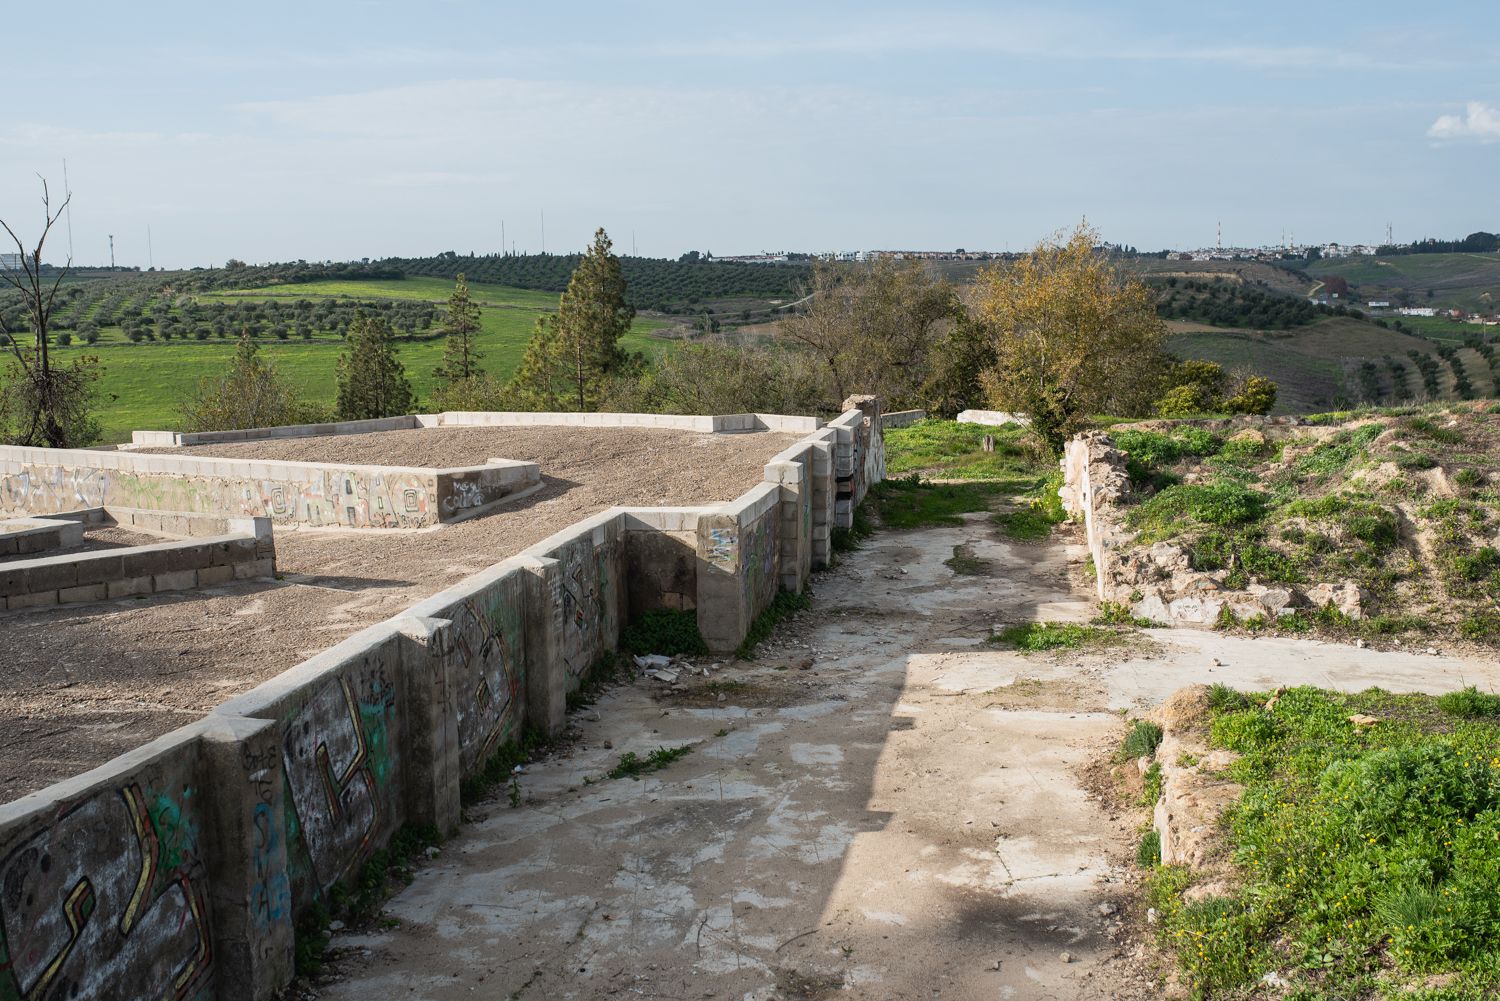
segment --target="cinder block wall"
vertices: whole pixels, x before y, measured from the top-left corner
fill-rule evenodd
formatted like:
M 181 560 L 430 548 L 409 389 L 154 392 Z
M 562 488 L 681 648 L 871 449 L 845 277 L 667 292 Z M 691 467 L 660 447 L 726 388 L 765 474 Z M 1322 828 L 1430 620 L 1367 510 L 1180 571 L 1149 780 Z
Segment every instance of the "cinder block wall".
M 461 783 L 527 726 L 550 732 L 565 724 L 566 699 L 600 658 L 615 649 L 628 617 L 650 607 L 693 608 L 715 649 L 733 649 L 779 588 L 805 584 L 807 571 L 827 560 L 827 532 L 834 521 L 835 453 L 842 448 L 844 476 L 839 485 L 852 504 L 884 469 L 878 402 L 871 401 L 773 459 L 765 482 L 730 503 L 708 508 L 607 510 L 352 637 L 218 708 L 212 715 L 87 773 L 0 807 L 0 933 L 10 963 L 0 967 L 0 997 L 109 997 L 129 1001 L 188 995 L 257 1001 L 272 997 L 291 980 L 295 916 L 353 873 L 404 824 L 431 825 L 446 834 L 458 824 Z M 89 909 L 75 907 L 82 884 L 93 894 Z
M 540 469 L 536 464 L 495 459 L 483 466 L 438 470 L 407 467 L 349 466 L 322 463 L 268 462 L 119 451 L 72 450 L 0 446 L 0 517 L 50 514 L 85 507 L 127 508 L 162 512 L 270 518 L 275 523 L 317 527 L 420 528 L 468 517 L 540 483 Z

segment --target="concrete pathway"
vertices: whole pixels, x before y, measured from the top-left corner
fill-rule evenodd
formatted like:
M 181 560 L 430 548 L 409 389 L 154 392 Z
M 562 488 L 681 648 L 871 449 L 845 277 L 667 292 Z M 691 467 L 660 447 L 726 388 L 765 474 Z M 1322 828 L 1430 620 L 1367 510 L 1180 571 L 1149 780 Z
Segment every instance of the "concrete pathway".
M 1302 641 L 1236 639 L 1189 631 L 1148 631 L 1124 649 L 1029 656 L 983 647 L 994 623 L 1087 618 L 1093 611 L 1077 578 L 1083 552 L 1060 541 L 1038 546 L 999 544 L 986 520 L 977 515 L 962 527 L 881 536 L 817 581 L 814 608 L 765 646 L 755 663 L 722 667 L 678 694 L 651 680 L 621 687 L 575 718 L 577 745 L 520 776 L 523 806 L 511 809 L 503 794 L 471 812 L 471 821 L 385 910 L 398 924 L 388 932 L 336 936 L 336 981 L 316 988 L 323 998 L 707 999 L 1056 999 L 1157 997 L 1134 956 L 1138 943 L 1125 906 L 1141 815 L 1116 813 L 1085 790 L 1125 730 L 1120 709 L 1149 709 L 1182 683 L 1217 680 L 1260 689 L 1283 683 L 1441 691 L 1467 683 L 1500 684 L 1495 665 Z M 694 752 L 642 780 L 601 779 L 623 753 L 688 744 Z M 988 565 L 985 576 L 958 576 L 943 563 L 961 543 Z

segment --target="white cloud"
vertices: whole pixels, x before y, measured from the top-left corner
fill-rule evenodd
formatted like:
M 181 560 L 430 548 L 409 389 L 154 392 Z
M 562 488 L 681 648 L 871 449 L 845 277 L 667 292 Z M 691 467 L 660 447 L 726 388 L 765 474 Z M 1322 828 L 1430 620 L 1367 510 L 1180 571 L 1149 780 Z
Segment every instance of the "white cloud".
M 1466 105 L 1466 112 L 1462 115 L 1441 115 L 1428 130 L 1427 135 L 1432 138 L 1442 140 L 1459 140 L 1470 139 L 1485 143 L 1500 142 L 1500 109 L 1474 100 Z

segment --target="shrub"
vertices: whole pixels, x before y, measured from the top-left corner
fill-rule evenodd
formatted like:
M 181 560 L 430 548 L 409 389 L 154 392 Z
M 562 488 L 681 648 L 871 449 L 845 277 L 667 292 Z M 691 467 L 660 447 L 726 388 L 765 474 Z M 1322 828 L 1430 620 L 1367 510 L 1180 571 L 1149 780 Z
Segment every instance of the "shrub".
M 1438 705 L 1448 714 L 1465 719 L 1471 719 L 1500 716 L 1500 695 L 1479 691 L 1475 686 L 1469 686 L 1461 690 L 1448 693 L 1438 697 Z
M 1161 860 L 1161 849 L 1159 833 L 1154 829 L 1145 832 L 1137 848 L 1136 863 L 1140 868 L 1149 869 L 1159 865 Z
M 1136 720 L 1122 742 L 1122 755 L 1128 759 L 1148 756 L 1153 754 L 1163 738 L 1163 731 L 1158 725 L 1146 720 Z

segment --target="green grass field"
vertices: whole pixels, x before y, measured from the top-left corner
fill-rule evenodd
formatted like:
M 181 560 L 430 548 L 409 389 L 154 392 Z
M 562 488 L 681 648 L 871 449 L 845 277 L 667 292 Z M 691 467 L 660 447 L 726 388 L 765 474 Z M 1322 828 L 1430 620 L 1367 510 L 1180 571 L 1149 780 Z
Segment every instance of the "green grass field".
M 354 299 L 393 298 L 445 303 L 453 290 L 453 282 L 441 278 L 410 277 L 403 279 L 358 281 L 325 281 L 269 286 L 261 288 L 199 294 L 197 298 L 202 301 L 252 299 L 262 301 L 269 299 L 294 301 L 298 299 L 343 298 Z M 550 311 L 557 307 L 558 293 L 470 283 L 470 292 L 474 300 L 486 306 L 506 306 Z
M 174 429 L 179 425 L 178 407 L 202 378 L 220 372 L 234 352 L 234 340 L 148 342 L 131 344 L 112 327 L 95 347 L 74 344 L 53 349 L 61 360 L 89 352 L 99 358 L 103 368 L 102 391 L 109 400 L 100 410 L 106 444 L 127 441 L 135 429 Z M 472 285 L 473 296 L 484 304 L 480 342 L 484 370 L 504 380 L 514 373 L 538 316 L 557 306 L 557 295 L 503 287 Z M 335 394 L 335 364 L 344 347 L 340 341 L 325 336 L 309 341 L 261 337 L 263 355 L 275 363 L 306 399 L 331 402 Z M 295 299 L 345 295 L 365 300 L 383 297 L 445 300 L 453 285 L 441 279 L 408 279 L 388 282 L 327 282 L 278 287 L 275 294 Z M 399 354 L 418 398 L 425 399 L 435 386 L 431 371 L 439 364 L 444 347 L 442 337 L 398 343 Z M 622 343 L 629 350 L 654 354 L 669 347 L 671 342 L 651 335 L 667 324 L 655 319 L 637 319 Z M 266 289 L 223 295 L 267 296 Z

